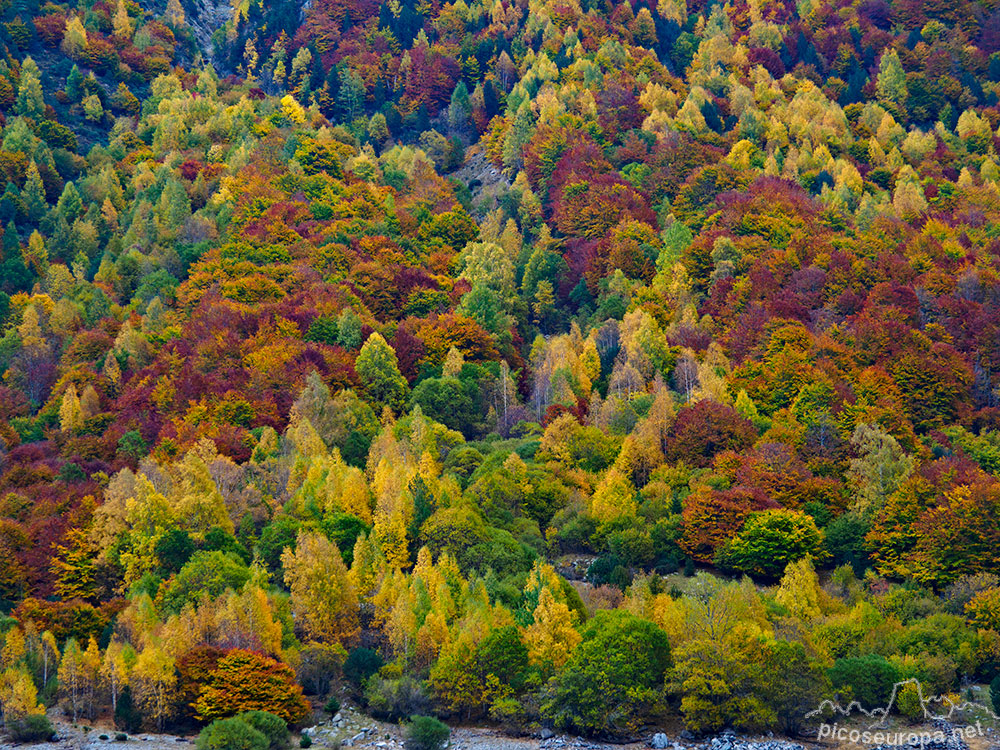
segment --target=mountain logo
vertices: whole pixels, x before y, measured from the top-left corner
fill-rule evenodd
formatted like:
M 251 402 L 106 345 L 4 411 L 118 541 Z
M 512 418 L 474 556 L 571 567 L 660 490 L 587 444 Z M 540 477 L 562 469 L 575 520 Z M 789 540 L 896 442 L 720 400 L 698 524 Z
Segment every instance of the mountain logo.
M 957 702 L 949 695 L 933 695 L 925 698 L 920 682 L 914 677 L 894 684 L 888 703 L 885 707 L 866 709 L 857 701 L 851 701 L 845 708 L 836 701 L 827 699 L 821 702 L 818 707 L 804 716 L 808 719 L 824 716 L 829 710 L 835 716 L 847 717 L 856 711 L 872 720 L 868 729 L 885 728 L 887 718 L 895 706 L 900 692 L 904 687 L 911 684 L 915 685 L 925 721 L 940 721 L 951 722 L 956 714 L 964 714 L 968 712 L 985 714 L 995 720 L 1000 720 L 998 716 L 984 704 L 968 701 Z

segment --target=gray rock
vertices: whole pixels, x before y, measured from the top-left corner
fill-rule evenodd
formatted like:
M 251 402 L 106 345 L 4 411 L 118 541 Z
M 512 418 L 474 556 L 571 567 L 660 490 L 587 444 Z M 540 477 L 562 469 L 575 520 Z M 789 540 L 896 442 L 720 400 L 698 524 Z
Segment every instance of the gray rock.
M 671 746 L 665 733 L 657 733 L 653 735 L 651 742 L 651 747 L 657 750 L 665 750 Z
M 694 734 L 688 730 L 682 730 L 679 735 L 680 739 L 687 741 L 692 741 L 696 738 Z

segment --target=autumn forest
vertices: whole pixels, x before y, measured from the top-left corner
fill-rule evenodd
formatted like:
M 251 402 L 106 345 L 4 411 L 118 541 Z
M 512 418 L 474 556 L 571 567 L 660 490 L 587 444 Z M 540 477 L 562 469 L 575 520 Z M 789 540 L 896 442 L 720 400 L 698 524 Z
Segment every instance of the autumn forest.
M 0 1 L 0 710 L 5 741 L 46 741 L 63 724 L 186 735 L 202 750 L 262 750 L 312 742 L 300 731 L 347 707 L 407 730 L 407 748 L 438 750 L 453 726 L 489 726 L 515 737 L 553 731 L 617 742 L 667 732 L 808 733 L 805 715 L 824 699 L 883 706 L 895 682 L 911 680 L 895 705 L 901 721 L 921 714 L 917 690 L 1000 705 L 1000 4 L 994 0 L 231 0 Z

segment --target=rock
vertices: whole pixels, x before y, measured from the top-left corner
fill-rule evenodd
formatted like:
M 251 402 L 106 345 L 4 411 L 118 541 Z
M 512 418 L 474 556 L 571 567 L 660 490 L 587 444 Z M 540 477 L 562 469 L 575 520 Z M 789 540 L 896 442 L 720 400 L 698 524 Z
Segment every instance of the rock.
M 680 739 L 687 741 L 691 741 L 695 740 L 695 735 L 688 730 L 682 730 L 679 735 Z
M 665 733 L 657 733 L 653 735 L 651 742 L 651 747 L 660 750 L 665 750 L 671 746 Z
M 555 733 L 550 729 L 544 726 L 539 733 L 539 737 L 543 740 L 547 740 L 555 737 Z

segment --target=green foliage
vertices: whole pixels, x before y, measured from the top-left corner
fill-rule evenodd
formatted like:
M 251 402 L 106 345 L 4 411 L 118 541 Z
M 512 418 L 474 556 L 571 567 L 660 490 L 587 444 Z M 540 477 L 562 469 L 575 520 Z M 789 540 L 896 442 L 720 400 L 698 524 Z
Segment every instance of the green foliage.
M 415 715 L 411 717 L 405 731 L 406 738 L 405 743 L 406 750 L 442 750 L 448 743 L 450 736 L 450 728 L 435 717 Z
M 31 743 L 48 742 L 55 736 L 55 730 L 49 719 L 43 715 L 30 715 L 23 718 L 6 721 L 6 728 L 12 740 L 16 743 Z
M 205 596 L 218 597 L 229 589 L 238 590 L 250 579 L 250 572 L 242 561 L 220 551 L 196 551 L 174 578 L 166 584 L 166 589 L 162 597 L 163 605 L 168 611 L 179 612 L 185 604 L 196 602 Z
M 196 741 L 196 747 L 200 750 L 267 750 L 270 746 L 268 737 L 240 718 L 234 717 L 214 721 L 200 732 Z
M 380 670 L 384 662 L 377 652 L 368 648 L 359 647 L 350 651 L 344 664 L 343 669 L 344 678 L 359 688 L 364 681 Z
M 837 659 L 830 671 L 830 678 L 835 689 L 840 690 L 846 688 L 850 690 L 851 699 L 856 700 L 868 709 L 886 705 L 894 685 L 900 678 L 899 670 L 881 655 L 870 655 Z
M 663 692 L 665 675 L 671 664 L 669 644 L 665 633 L 650 622 L 621 611 L 602 611 L 582 629 L 583 640 L 563 669 L 556 675 L 551 693 L 543 706 L 543 715 L 559 726 L 588 734 L 605 733 L 626 737 L 633 732 L 655 711 Z
M 143 718 L 140 711 L 134 702 L 131 687 L 126 684 L 118 698 L 114 713 L 114 724 L 116 728 L 129 732 L 134 733 L 139 731 L 142 725 Z
M 269 750 L 283 750 L 288 746 L 289 734 L 287 724 L 284 719 L 265 711 L 248 711 L 237 715 L 235 718 L 244 722 L 261 733 L 267 738 Z
M 823 537 L 812 518 L 805 513 L 783 510 L 764 511 L 750 515 L 740 533 L 717 552 L 716 563 L 722 567 L 757 576 L 777 579 L 789 563 L 808 557 L 816 558 L 823 556 Z

